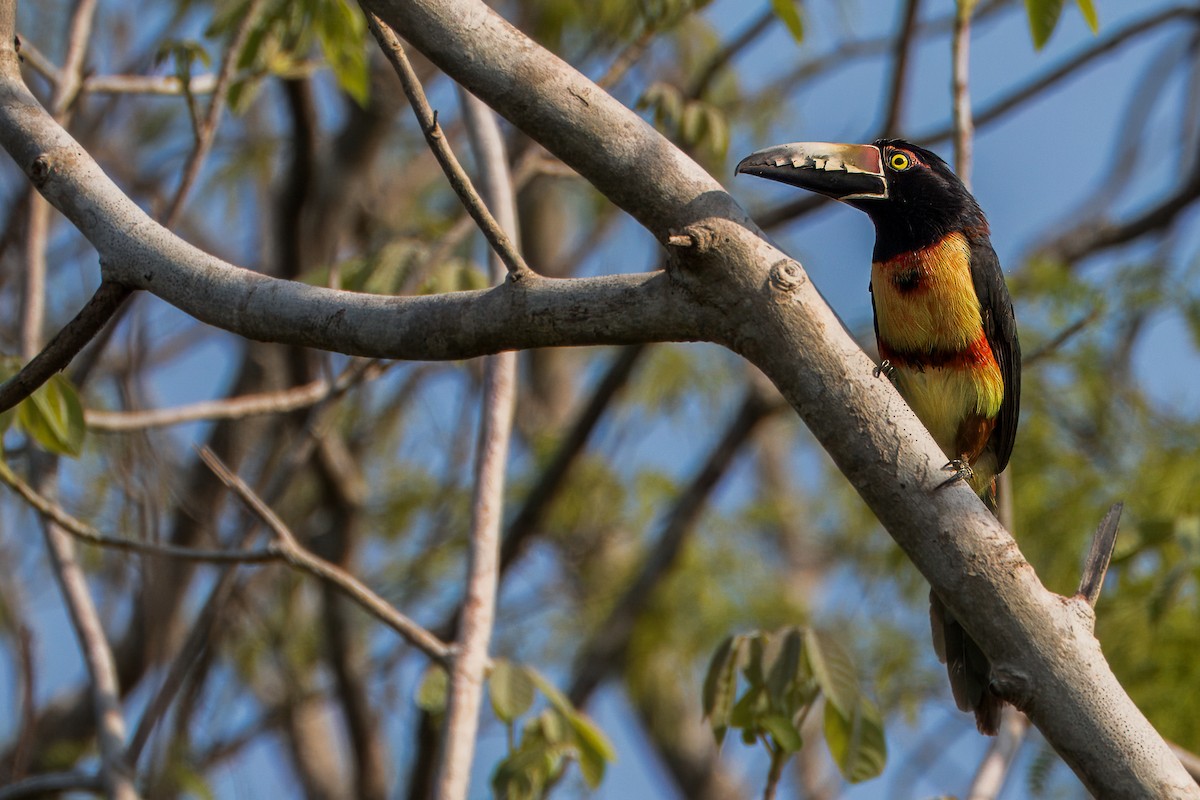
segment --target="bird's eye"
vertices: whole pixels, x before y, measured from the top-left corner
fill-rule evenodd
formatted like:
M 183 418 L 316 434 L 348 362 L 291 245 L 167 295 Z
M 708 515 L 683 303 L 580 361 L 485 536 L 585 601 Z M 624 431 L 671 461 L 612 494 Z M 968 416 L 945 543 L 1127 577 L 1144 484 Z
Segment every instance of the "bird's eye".
M 911 162 L 909 157 L 903 153 L 897 152 L 892 154 L 889 160 L 890 166 L 897 171 L 903 171 L 909 168 Z

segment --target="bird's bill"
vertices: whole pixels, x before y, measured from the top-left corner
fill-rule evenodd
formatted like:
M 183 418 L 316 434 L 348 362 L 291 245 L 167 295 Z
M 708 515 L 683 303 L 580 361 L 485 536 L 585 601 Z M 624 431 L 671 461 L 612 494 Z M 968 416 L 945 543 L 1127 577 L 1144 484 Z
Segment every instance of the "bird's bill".
M 754 152 L 738 164 L 735 171 L 785 183 L 819 193 L 842 201 L 884 199 L 888 198 L 888 188 L 883 169 L 883 154 L 876 145 L 843 144 L 822 142 L 805 142 L 779 145 Z

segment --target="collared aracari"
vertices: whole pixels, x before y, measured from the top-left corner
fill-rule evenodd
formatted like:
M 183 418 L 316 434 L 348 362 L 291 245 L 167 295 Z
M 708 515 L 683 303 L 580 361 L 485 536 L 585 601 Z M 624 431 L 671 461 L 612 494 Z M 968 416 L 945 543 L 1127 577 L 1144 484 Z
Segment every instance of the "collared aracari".
M 837 199 L 867 213 L 875 225 L 876 235 L 870 285 L 881 370 L 887 372 L 902 395 L 948 457 L 956 479 L 964 479 L 995 510 L 995 476 L 1005 468 L 1011 454 L 1017 425 L 1020 387 L 1020 351 L 1011 299 L 989 237 L 989 226 L 976 200 L 944 161 L 930 151 L 899 139 L 882 139 L 867 145 L 810 142 L 780 145 L 755 152 L 740 162 L 736 171 L 793 185 Z M 931 593 L 931 618 L 935 648 L 947 666 L 956 703 L 961 710 L 974 711 L 980 731 L 995 734 L 1003 702 L 992 692 L 988 660 L 935 594 Z

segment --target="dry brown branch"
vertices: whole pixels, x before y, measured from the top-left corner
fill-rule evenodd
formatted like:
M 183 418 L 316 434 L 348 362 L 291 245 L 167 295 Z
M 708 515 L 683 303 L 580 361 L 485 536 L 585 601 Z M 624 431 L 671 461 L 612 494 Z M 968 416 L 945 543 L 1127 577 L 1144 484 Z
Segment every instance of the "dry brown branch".
M 74 792 L 76 791 L 98 793 L 104 791 L 104 781 L 100 775 L 75 771 L 52 773 L 33 776 L 12 783 L 0 788 L 0 800 L 23 800 L 27 798 L 42 798 L 52 793 Z
M 239 419 L 257 415 L 285 413 L 312 406 L 335 397 L 364 380 L 370 380 L 382 373 L 386 367 L 375 360 L 350 367 L 332 381 L 321 379 L 291 389 L 196 403 L 178 407 L 135 411 L 108 411 L 88 409 L 85 416 L 88 427 L 95 430 L 109 432 L 137 431 L 204 420 Z
M 472 495 L 467 577 L 457 640 L 457 653 L 451 669 L 441 751 L 434 795 L 439 800 L 467 800 L 486 671 L 499 583 L 501 532 L 506 471 L 516 397 L 516 353 L 503 353 L 487 357 L 484 368 L 483 402 Z M 504 142 L 492 111 L 465 91 L 460 93 L 484 196 L 496 213 L 496 223 L 510 243 L 516 240 L 518 230 L 515 197 Z M 508 262 L 498 251 L 491 259 L 492 282 L 502 281 Z
M 259 563 L 278 560 L 279 556 L 267 550 L 253 551 L 207 550 L 141 541 L 107 535 L 70 514 L 57 504 L 47 498 L 18 476 L 4 461 L 0 460 L 0 480 L 17 494 L 49 523 L 54 524 L 81 542 L 110 549 L 150 556 L 166 557 L 212 563 Z
M 56 373 L 63 370 L 71 361 L 111 320 L 133 291 L 118 284 L 104 281 L 84 308 L 38 353 L 15 375 L 0 386 L 0 412 L 12 408 L 35 391 Z
M 513 280 L 521 279 L 532 273 L 509 236 L 490 212 L 451 149 L 437 120 L 437 115 L 429 105 L 417 76 L 406 56 L 403 45 L 393 30 L 373 14 L 367 13 L 368 23 L 380 47 L 396 72 L 417 118 L 424 136 L 454 191 L 493 249 L 503 262 Z
M 254 25 L 265 4 L 265 0 L 252 0 L 244 12 L 231 42 L 224 55 L 205 115 L 197 128 L 195 145 L 182 171 L 179 185 L 164 217 L 164 225 L 169 228 L 175 226 L 190 192 L 212 147 L 220 118 L 224 110 L 229 90 L 236 73 L 236 64 L 248 41 Z
M 390 627 L 433 660 L 445 666 L 449 664 L 452 649 L 395 608 L 343 569 L 316 556 L 299 544 L 292 532 L 251 487 L 235 474 L 210 450 L 206 448 L 200 451 L 200 456 L 221 482 L 228 486 L 267 527 L 274 535 L 275 541 L 271 548 L 272 553 L 293 568 L 330 582 L 366 611 Z

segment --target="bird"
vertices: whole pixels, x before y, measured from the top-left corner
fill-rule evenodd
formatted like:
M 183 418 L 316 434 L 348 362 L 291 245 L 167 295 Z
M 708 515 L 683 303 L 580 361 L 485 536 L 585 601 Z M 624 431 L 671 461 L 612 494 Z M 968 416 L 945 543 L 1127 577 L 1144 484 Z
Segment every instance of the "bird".
M 952 475 L 943 485 L 964 479 L 995 514 L 997 475 L 1007 466 L 1013 449 L 1019 416 L 1021 354 L 1012 302 L 991 238 L 988 222 L 976 199 L 945 161 L 930 150 L 893 137 L 864 144 L 806 142 L 778 145 L 754 152 L 739 162 L 735 172 L 773 180 L 831 197 L 868 214 L 875 228 L 870 287 L 880 362 L 875 375 L 886 374 L 948 458 Z M 934 591 L 930 594 L 934 648 L 947 667 L 957 708 L 974 713 L 980 732 L 995 736 L 1004 702 L 993 689 L 988 659 Z

